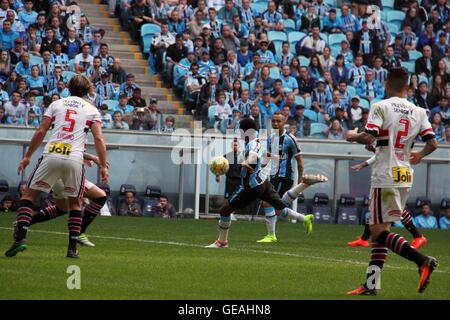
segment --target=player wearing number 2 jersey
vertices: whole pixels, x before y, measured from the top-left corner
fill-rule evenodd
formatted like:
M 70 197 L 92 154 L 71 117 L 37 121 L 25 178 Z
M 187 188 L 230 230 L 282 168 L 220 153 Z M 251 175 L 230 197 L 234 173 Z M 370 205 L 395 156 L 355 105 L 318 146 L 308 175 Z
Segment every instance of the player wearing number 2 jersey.
M 423 292 L 428 284 L 430 276 L 437 264 L 436 258 L 425 256 L 410 246 L 404 238 L 397 234 L 390 232 L 389 227 L 392 222 L 400 221 L 413 181 L 413 170 L 411 166 L 419 163 L 423 157 L 433 152 L 437 147 L 437 142 L 425 111 L 405 100 L 409 73 L 404 68 L 393 68 L 388 75 L 386 85 L 386 90 L 390 98 L 377 103 L 371 108 L 365 132 L 359 134 L 355 131 L 349 131 L 347 140 L 369 145 L 376 141 L 377 147 L 372 173 L 370 197 L 369 223 L 372 236 L 372 253 L 365 284 L 354 290 L 347 293 L 351 295 L 366 294 L 376 294 L 376 284 L 387 256 L 388 248 L 403 257 L 416 263 L 419 268 L 420 277 L 418 291 Z M 420 152 L 411 152 L 412 144 L 418 135 L 426 144 Z
M 31 156 L 41 144 L 48 130 L 53 126 L 52 135 L 36 165 L 29 178 L 27 186 L 18 205 L 17 229 L 15 233 L 15 242 L 5 255 L 11 257 L 27 248 L 26 234 L 32 218 L 33 210 L 33 203 L 42 191 L 50 192 L 57 182 L 61 181 L 64 186 L 62 194 L 67 197 L 69 212 L 69 244 L 67 257 L 78 258 L 78 253 L 76 249 L 76 245 L 81 228 L 82 219 L 81 208 L 79 198 L 83 195 L 85 180 L 83 162 L 83 154 L 89 129 L 91 129 L 94 137 L 96 151 L 99 158 L 102 179 L 107 183 L 108 175 L 105 144 L 103 140 L 100 115 L 97 109 L 87 100 L 82 99 L 87 95 L 91 83 L 86 77 L 77 75 L 70 79 L 68 86 L 72 96 L 53 102 L 49 107 L 40 126 L 36 131 L 31 141 L 28 149 L 18 168 L 19 175 L 29 164 Z

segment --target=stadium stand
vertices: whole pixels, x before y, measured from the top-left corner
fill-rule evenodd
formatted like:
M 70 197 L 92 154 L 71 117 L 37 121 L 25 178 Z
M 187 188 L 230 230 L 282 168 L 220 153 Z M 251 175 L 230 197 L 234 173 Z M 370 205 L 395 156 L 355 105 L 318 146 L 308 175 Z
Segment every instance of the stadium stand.
M 334 217 L 333 219 L 332 209 L 329 204 L 329 198 L 327 194 L 323 193 L 316 193 L 313 198 L 313 204 L 311 208 L 311 212 L 315 217 L 315 223 L 319 223 L 330 224 L 334 223 Z
M 342 194 L 339 201 L 339 205 L 336 212 L 337 220 L 337 224 L 359 224 L 358 217 L 358 210 L 355 204 L 355 197 L 348 194 Z

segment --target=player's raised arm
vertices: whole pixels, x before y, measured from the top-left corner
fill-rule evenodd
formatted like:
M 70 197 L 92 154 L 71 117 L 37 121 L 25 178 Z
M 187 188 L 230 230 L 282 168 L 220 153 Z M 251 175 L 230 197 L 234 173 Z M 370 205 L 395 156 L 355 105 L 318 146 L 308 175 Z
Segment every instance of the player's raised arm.
M 35 132 L 25 155 L 21 161 L 18 168 L 18 174 L 20 175 L 23 170 L 29 165 L 31 157 L 37 149 L 42 143 L 52 123 L 52 118 L 48 116 L 44 116 L 43 120 L 40 126 Z
M 92 133 L 94 137 L 94 142 L 97 155 L 99 159 L 99 166 L 101 171 L 102 181 L 105 183 L 107 183 L 109 179 L 106 151 L 106 147 L 103 136 L 101 125 L 99 122 L 94 122 L 91 127 Z

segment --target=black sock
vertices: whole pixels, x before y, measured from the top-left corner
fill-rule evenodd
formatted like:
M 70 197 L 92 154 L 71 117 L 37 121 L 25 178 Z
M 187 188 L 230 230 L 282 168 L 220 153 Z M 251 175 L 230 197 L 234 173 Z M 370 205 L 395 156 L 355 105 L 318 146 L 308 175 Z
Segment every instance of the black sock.
M 69 230 L 69 245 L 68 249 L 76 251 L 76 246 L 77 242 L 80 232 L 82 220 L 82 214 L 80 210 L 71 210 L 69 214 L 68 226 Z
M 18 232 L 17 232 L 15 241 L 19 241 L 25 238 L 32 218 L 33 211 L 33 207 L 34 207 L 32 202 L 28 200 L 20 200 L 18 204 L 17 217 L 16 219 Z
M 361 237 L 362 240 L 366 241 L 370 238 L 371 234 L 370 228 L 369 224 L 365 224 L 364 232 L 363 233 Z
M 414 224 L 411 216 L 407 210 L 404 210 L 401 217 L 401 221 L 402 223 L 405 227 L 412 235 L 415 238 L 417 238 L 421 236 Z
M 87 228 L 90 224 L 100 213 L 101 208 L 103 207 L 107 199 L 106 197 L 101 197 L 90 200 L 90 204 L 86 207 L 84 211 L 82 224 L 80 233 L 85 233 L 85 232 Z
M 58 217 L 66 214 L 67 212 L 60 209 L 55 206 L 50 206 L 41 210 L 32 217 L 30 224 L 31 225 L 38 223 L 44 222 Z
M 378 243 L 374 241 L 372 241 L 372 245 L 371 256 L 369 264 L 368 272 L 367 274 L 366 287 L 369 287 L 369 283 L 367 283 L 371 280 L 369 278 L 373 275 L 375 271 L 371 270 L 370 270 L 372 266 L 377 266 L 381 272 L 382 268 L 383 269 L 384 264 L 387 257 L 388 249 L 387 247 Z
M 387 247 L 396 253 L 405 258 L 416 263 L 420 267 L 426 261 L 426 257 L 418 251 L 411 247 L 407 241 L 401 236 L 397 234 L 387 231 L 383 231 L 378 237 L 377 241 L 378 243 Z

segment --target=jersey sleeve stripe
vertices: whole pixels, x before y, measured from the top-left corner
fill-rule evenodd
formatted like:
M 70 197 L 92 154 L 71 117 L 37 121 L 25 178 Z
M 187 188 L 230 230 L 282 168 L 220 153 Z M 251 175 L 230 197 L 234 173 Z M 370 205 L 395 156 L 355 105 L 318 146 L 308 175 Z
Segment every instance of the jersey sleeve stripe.
M 429 129 L 426 129 L 419 133 L 420 136 L 428 135 L 429 134 L 433 134 L 434 136 L 434 132 L 432 128 L 427 128 Z

